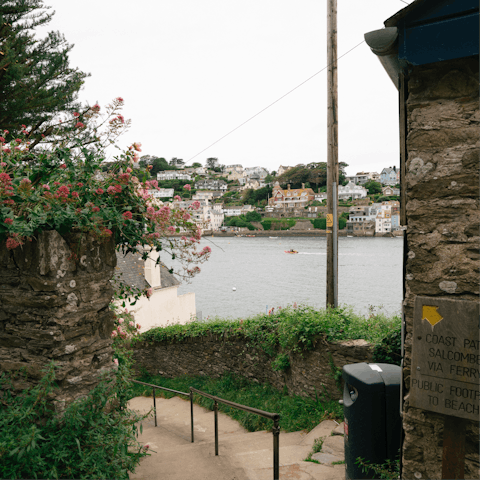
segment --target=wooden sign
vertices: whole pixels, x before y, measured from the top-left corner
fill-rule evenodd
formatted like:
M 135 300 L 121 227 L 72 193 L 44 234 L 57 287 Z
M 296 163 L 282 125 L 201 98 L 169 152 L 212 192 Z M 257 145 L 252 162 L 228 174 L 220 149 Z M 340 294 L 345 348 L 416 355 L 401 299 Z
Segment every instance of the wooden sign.
M 333 214 L 327 214 L 326 219 L 326 224 L 327 228 L 329 227 L 333 227 Z
M 478 421 L 480 397 L 479 375 L 480 369 L 479 303 L 472 301 L 417 296 L 415 304 L 414 317 L 412 360 L 410 387 L 410 406 L 451 416 Z

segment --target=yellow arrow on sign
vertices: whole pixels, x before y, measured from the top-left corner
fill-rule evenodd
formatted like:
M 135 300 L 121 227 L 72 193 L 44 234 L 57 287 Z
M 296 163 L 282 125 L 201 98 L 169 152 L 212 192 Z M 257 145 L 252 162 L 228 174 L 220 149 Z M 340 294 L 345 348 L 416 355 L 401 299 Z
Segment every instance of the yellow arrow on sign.
M 326 226 L 329 227 L 333 227 L 333 214 L 327 214 L 326 221 Z
M 423 305 L 422 312 L 423 316 L 422 320 L 427 320 L 432 326 L 432 327 L 442 320 L 443 320 L 443 318 L 438 312 L 438 307 L 436 306 L 431 306 Z

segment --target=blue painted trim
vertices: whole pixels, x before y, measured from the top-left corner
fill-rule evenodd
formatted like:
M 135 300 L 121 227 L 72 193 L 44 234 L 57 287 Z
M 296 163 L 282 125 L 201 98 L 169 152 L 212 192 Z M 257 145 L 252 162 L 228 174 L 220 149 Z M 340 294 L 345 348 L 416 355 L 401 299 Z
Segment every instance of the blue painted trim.
M 473 56 L 479 54 L 479 16 L 478 11 L 467 15 L 443 20 L 428 24 L 413 26 L 409 26 L 404 23 L 399 30 L 399 59 L 404 60 L 413 65 L 419 65 Z

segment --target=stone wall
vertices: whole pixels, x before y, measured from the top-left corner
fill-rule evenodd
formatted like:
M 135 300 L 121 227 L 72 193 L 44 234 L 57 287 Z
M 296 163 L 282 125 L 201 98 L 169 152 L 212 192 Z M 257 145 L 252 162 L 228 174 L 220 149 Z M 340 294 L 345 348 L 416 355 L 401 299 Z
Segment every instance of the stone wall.
M 269 383 L 278 389 L 282 389 L 286 386 L 290 394 L 315 397 L 316 392 L 320 395 L 326 391 L 335 399 L 343 398 L 333 378 L 331 362 L 340 369 L 346 364 L 365 362 L 370 362 L 372 357 L 370 344 L 363 340 L 353 340 L 335 343 L 319 342 L 314 350 L 300 354 L 290 354 L 290 368 L 286 372 L 274 371 L 271 367 L 272 359 L 260 349 L 249 346 L 247 341 L 241 337 L 229 337 L 228 340 L 220 336 L 192 338 L 182 341 L 156 343 L 150 344 L 134 343 L 134 357 L 138 374 L 144 369 L 153 375 L 159 374 L 169 378 L 185 375 L 203 375 L 218 377 L 227 372 L 231 372 L 264 383 Z
M 37 383 L 42 376 L 41 371 L 52 358 L 60 366 L 55 380 L 59 388 L 54 394 L 57 407 L 61 410 L 65 404 L 87 393 L 98 383 L 101 372 L 111 370 L 113 366 L 110 334 L 113 329 L 113 314 L 108 308 L 113 292 L 110 282 L 116 262 L 113 240 L 103 244 L 77 236 L 62 237 L 55 231 L 39 233 L 38 239 L 13 250 L 7 250 L 4 244 L 0 246 L 0 370 L 5 371 L 25 371 L 28 376 L 21 375 L 13 387 L 20 390 Z
M 478 59 L 445 62 L 412 68 L 408 83 L 407 117 L 406 209 L 407 216 L 405 290 L 404 306 L 406 325 L 404 372 L 405 398 L 403 423 L 405 434 L 403 453 L 403 478 L 441 478 L 444 416 L 409 406 L 410 372 L 411 362 L 414 302 L 417 295 L 479 301 L 479 252 L 480 246 L 479 227 L 480 221 L 479 198 L 479 112 Z M 479 424 L 472 421 L 467 425 L 465 478 L 479 478 Z

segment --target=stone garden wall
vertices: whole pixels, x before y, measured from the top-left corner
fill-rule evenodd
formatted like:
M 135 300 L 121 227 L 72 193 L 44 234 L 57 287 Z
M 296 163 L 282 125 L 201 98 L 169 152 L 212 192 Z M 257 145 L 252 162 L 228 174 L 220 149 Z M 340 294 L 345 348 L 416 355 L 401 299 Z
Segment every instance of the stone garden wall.
M 406 211 L 407 216 L 405 290 L 404 306 L 406 325 L 404 372 L 405 398 L 403 423 L 405 434 L 403 453 L 403 478 L 441 478 L 444 416 L 409 406 L 410 372 L 412 348 L 413 316 L 415 297 L 419 295 L 470 300 L 477 303 L 479 299 L 480 234 L 479 185 L 479 94 L 478 59 L 463 59 L 459 61 L 442 62 L 414 68 L 410 73 L 408 84 L 407 118 Z M 479 478 L 479 422 L 470 421 L 467 425 L 465 478 Z
M 290 354 L 290 368 L 285 372 L 272 370 L 271 364 L 273 360 L 260 349 L 251 347 L 245 339 L 240 337 L 229 337 L 228 340 L 220 336 L 190 338 L 182 341 L 156 343 L 150 344 L 134 343 L 134 357 L 138 374 L 145 370 L 154 375 L 161 375 L 170 378 L 186 375 L 192 376 L 203 375 L 218 377 L 227 372 L 232 372 L 262 383 L 269 383 L 278 389 L 288 388 L 289 394 L 315 397 L 316 392 L 320 395 L 326 392 L 335 399 L 343 398 L 337 386 L 333 374 L 336 368 L 340 369 L 346 364 L 372 361 L 370 344 L 363 340 L 355 340 L 333 343 L 319 342 L 314 350 L 300 354 Z
M 116 262 L 116 258 L 113 241 L 102 243 L 76 236 L 62 237 L 55 230 L 40 233 L 37 241 L 27 242 L 23 247 L 8 251 L 3 243 L 0 247 L 0 371 L 22 371 L 26 373 L 16 380 L 14 388 L 20 390 L 37 383 L 42 376 L 41 371 L 52 358 L 60 365 L 56 378 L 59 389 L 54 394 L 57 407 L 61 410 L 64 404 L 88 393 L 99 381 L 101 373 L 113 369 L 110 333 L 113 329 L 113 314 L 108 307 L 112 297 L 113 290 L 110 282 Z

